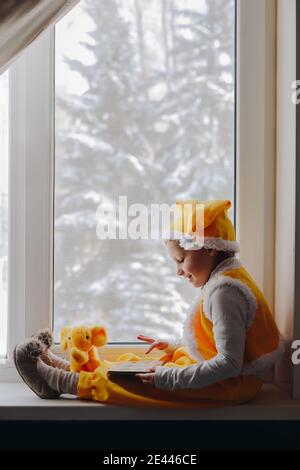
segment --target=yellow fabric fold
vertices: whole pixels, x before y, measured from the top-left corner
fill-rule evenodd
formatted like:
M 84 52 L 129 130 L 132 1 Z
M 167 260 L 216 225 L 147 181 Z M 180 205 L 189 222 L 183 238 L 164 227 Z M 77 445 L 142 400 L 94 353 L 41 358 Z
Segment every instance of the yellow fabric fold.
M 231 206 L 231 200 L 204 200 L 192 199 L 190 200 L 176 200 L 176 212 L 174 221 L 171 224 L 171 230 L 175 230 L 175 232 L 183 233 L 191 235 L 196 234 L 200 236 L 215 238 L 216 237 L 224 240 L 235 241 L 235 233 L 233 225 L 227 215 L 227 211 Z
M 183 408 L 205 408 L 230 406 L 239 404 L 254 398 L 261 388 L 263 381 L 256 376 L 238 377 L 224 380 L 206 387 L 199 389 L 192 389 L 168 390 L 156 388 L 154 385 L 144 384 L 139 378 L 134 376 L 128 377 L 116 376 L 112 379 L 108 378 L 109 361 L 103 361 L 102 365 L 93 372 L 80 372 L 78 387 L 78 398 L 83 399 L 91 399 L 103 403 L 122 406 L 170 408 L 178 409 Z M 195 362 L 187 353 L 184 347 L 180 347 L 175 350 L 173 354 L 163 356 L 171 367 L 185 367 Z M 130 357 L 136 360 L 137 356 L 132 353 L 126 353 L 126 358 Z

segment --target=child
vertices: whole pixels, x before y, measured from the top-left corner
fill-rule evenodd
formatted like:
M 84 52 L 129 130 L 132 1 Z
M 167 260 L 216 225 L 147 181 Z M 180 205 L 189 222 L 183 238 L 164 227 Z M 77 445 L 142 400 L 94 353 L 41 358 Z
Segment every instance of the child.
M 120 377 L 110 380 L 104 367 L 100 367 L 93 372 L 72 373 L 68 371 L 68 364 L 50 353 L 48 341 L 30 340 L 15 348 L 15 361 L 17 369 L 26 383 L 42 398 L 55 398 L 64 393 L 74 394 L 81 398 L 91 399 L 102 402 L 127 406 L 178 408 L 205 408 L 238 404 L 253 399 L 261 389 L 265 374 L 283 353 L 283 340 L 271 313 L 265 297 L 241 263 L 237 255 L 239 247 L 235 237 L 234 227 L 226 214 L 232 203 L 228 200 L 204 201 L 177 201 L 177 218 L 173 226 L 177 238 L 166 241 L 167 250 L 177 265 L 177 274 L 190 281 L 198 291 L 185 322 L 183 336 L 171 342 L 161 339 L 155 340 L 139 334 L 138 338 L 151 344 L 148 353 L 154 348 L 163 349 L 173 367 L 162 365 L 151 369 L 146 374 L 136 374 L 136 378 L 126 378 Z M 196 219 L 199 202 L 204 205 L 204 217 L 201 234 L 196 232 Z M 189 361 L 188 367 L 180 367 L 174 362 L 179 353 Z M 186 203 L 193 205 L 192 217 L 186 217 Z

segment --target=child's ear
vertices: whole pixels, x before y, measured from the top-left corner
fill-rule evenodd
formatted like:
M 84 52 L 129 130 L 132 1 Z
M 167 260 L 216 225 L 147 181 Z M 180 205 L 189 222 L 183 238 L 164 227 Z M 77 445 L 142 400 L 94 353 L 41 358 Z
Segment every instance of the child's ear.
M 106 327 L 96 325 L 95 326 L 91 328 L 92 338 L 92 344 L 97 347 L 104 346 L 107 342 L 107 332 L 105 328 Z

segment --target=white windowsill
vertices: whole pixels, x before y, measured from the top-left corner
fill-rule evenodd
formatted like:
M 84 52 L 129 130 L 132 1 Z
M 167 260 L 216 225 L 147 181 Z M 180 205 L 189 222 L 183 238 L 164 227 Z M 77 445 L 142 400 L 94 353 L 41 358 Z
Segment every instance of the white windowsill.
M 231 407 L 204 409 L 179 410 L 155 408 L 139 408 L 108 405 L 90 401 L 82 400 L 66 395 L 62 398 L 57 400 L 43 400 L 39 398 L 25 385 L 21 383 L 2 383 L 0 389 L 0 420 L 95 420 L 179 420 L 183 419 L 198 420 L 300 420 L 300 400 L 292 400 L 288 386 L 279 387 L 268 383 L 264 384 L 263 388 L 258 398 L 248 403 Z

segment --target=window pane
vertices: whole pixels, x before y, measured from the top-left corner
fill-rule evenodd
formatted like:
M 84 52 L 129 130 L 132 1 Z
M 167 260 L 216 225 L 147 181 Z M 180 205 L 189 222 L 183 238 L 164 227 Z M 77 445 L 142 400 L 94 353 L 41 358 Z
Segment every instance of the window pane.
M 177 278 L 174 264 L 168 257 L 164 243 L 156 240 L 99 240 L 96 235 L 97 207 L 110 206 L 117 208 L 119 195 L 126 195 L 129 203 L 161 203 L 172 204 L 179 198 L 230 198 L 234 203 L 234 88 L 235 1 L 231 0 L 106 0 L 83 0 L 56 27 L 55 239 L 54 282 L 54 321 L 56 336 L 63 325 L 84 322 L 103 322 L 109 327 L 109 341 L 135 341 L 138 333 L 169 338 L 182 331 L 182 323 L 195 289 L 181 278 Z
M 0 357 L 5 357 L 7 352 L 7 304 L 8 282 L 7 276 L 8 270 L 8 125 L 9 101 L 8 78 L 8 71 L 0 76 Z

